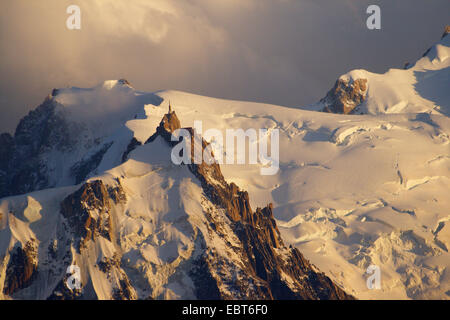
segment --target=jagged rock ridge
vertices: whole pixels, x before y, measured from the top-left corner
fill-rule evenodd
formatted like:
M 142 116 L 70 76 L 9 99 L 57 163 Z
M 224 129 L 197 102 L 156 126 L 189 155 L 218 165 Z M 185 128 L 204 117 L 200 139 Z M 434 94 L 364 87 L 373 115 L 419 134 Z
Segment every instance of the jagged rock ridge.
M 249 264 L 245 271 L 262 280 L 261 287 L 257 295 L 246 298 L 281 299 L 348 299 L 352 298 L 332 282 L 328 277 L 314 269 L 298 250 L 293 248 L 287 249 L 282 240 L 274 219 L 272 203 L 264 208 L 257 208 L 255 212 L 251 209 L 248 192 L 240 190 L 235 183 L 228 184 L 225 180 L 217 163 L 207 164 L 203 162 L 199 164 L 194 164 L 194 141 L 196 137 L 192 128 L 186 128 L 191 134 L 191 164 L 188 164 L 189 170 L 200 180 L 204 192 L 213 203 L 225 209 L 228 216 L 233 224 L 232 228 L 243 245 L 242 253 Z M 174 111 L 170 111 L 164 117 L 160 124 L 155 135 L 150 138 L 148 144 L 156 139 L 156 135 L 161 135 L 170 145 L 177 144 L 170 139 L 174 130 L 181 128 L 180 122 Z M 283 274 L 288 274 L 296 283 L 290 286 L 283 279 Z M 276 250 L 280 248 L 286 250 L 286 257 L 280 257 Z M 208 143 L 202 139 L 202 149 L 206 148 Z M 226 298 L 219 290 L 217 298 Z M 215 224 L 212 218 L 210 223 Z

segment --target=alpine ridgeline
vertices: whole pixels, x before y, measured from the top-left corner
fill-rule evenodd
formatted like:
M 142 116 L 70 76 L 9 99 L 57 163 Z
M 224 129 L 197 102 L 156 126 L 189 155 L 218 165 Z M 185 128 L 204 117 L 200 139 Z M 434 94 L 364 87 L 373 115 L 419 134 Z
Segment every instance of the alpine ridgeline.
M 171 162 L 172 132 L 181 126 L 174 111 L 165 114 L 154 134 L 143 143 L 130 134 L 126 126 L 117 129 L 109 138 L 101 139 L 92 134 L 100 131 L 73 121 L 57 98 L 59 92 L 55 92 L 44 103 L 21 121 L 13 138 L 4 133 L 1 154 L 3 195 L 27 194 L 4 198 L 0 204 L 0 288 L 3 298 L 22 299 L 353 299 L 314 266 L 295 248 L 285 246 L 273 217 L 273 205 L 252 210 L 248 194 L 233 183 L 226 183 L 218 163 L 206 164 L 175 165 Z M 104 84 L 96 89 L 99 95 L 111 90 L 126 96 L 132 90 L 127 81 Z M 161 102 L 152 94 L 139 98 L 155 103 Z M 209 143 L 194 134 L 191 139 L 200 139 L 204 149 Z M 54 163 L 50 160 L 56 153 L 63 162 Z M 87 150 L 78 160 L 79 150 Z M 144 118 L 138 114 L 132 118 Z

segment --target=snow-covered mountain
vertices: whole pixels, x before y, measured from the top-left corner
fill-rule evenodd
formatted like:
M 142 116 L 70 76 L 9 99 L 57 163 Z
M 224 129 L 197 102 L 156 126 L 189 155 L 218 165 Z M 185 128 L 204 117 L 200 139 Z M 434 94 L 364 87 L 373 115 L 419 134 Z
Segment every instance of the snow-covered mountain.
M 20 123 L 14 138 L 4 135 L 6 142 L 4 192 L 17 193 L 21 191 L 42 190 L 2 199 L 0 206 L 1 217 L 0 242 L 0 291 L 4 298 L 27 299 L 197 299 L 353 299 L 314 266 L 295 248 L 285 246 L 276 226 L 271 205 L 253 210 L 250 205 L 248 193 L 225 181 L 218 164 L 174 165 L 171 160 L 172 132 L 182 127 L 175 111 L 161 116 L 153 108 L 164 100 L 155 95 L 136 92 L 125 80 L 107 82 L 93 89 L 55 90 L 47 100 Z M 66 273 L 69 266 L 79 266 L 82 288 L 69 288 L 68 282 L 71 275 Z M 22 165 L 21 160 L 29 161 Z
M 20 121 L 14 136 L 0 135 L 0 293 L 5 298 L 195 298 L 352 298 L 345 293 L 364 299 L 421 298 L 449 299 L 450 293 L 450 118 L 450 36 L 445 36 L 413 66 L 379 75 L 360 70 L 344 75 L 322 101 L 306 110 L 256 103 L 215 99 L 177 91 L 143 92 L 136 90 L 125 80 L 109 81 L 90 89 L 72 88 L 54 90 L 41 105 Z M 260 175 L 261 165 L 174 165 L 170 158 L 171 146 L 166 134 L 179 127 L 192 127 L 195 120 L 202 120 L 203 129 L 280 129 L 280 168 L 275 176 Z M 65 286 L 66 268 L 73 263 L 81 267 L 83 291 L 71 291 Z M 381 290 L 369 290 L 366 285 L 366 268 L 373 263 L 381 268 Z M 168 113 L 169 100 L 175 111 Z
M 306 109 L 338 113 L 369 114 L 416 113 L 423 112 L 450 116 L 449 75 L 450 62 L 448 47 L 450 46 L 449 27 L 447 27 L 441 40 L 426 51 L 422 58 L 414 64 L 407 64 L 404 69 L 391 69 L 384 74 L 377 74 L 364 70 L 354 70 L 342 76 L 336 81 L 335 85 L 319 103 L 306 107 Z

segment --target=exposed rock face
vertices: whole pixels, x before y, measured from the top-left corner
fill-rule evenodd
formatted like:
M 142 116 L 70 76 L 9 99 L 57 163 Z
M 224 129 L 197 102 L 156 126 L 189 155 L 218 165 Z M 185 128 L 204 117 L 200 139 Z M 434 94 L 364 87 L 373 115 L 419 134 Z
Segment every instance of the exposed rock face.
M 122 163 L 126 161 L 130 152 L 131 152 L 137 147 L 141 145 L 142 145 L 142 143 L 138 141 L 134 136 L 128 145 L 126 151 L 123 153 L 122 158 Z
M 0 197 L 5 193 L 9 184 L 9 180 L 8 176 L 10 159 L 11 156 L 14 152 L 14 140 L 12 136 L 8 133 L 0 134 Z
M 13 248 L 10 254 L 6 274 L 5 283 L 3 291 L 5 295 L 10 295 L 21 289 L 28 287 L 35 278 L 37 273 L 38 264 L 37 253 L 37 246 L 35 241 L 29 241 L 22 247 L 20 242 Z
M 146 144 L 152 142 L 159 135 L 161 135 L 165 140 L 171 144 L 174 144 L 171 140 L 171 136 L 174 131 L 181 128 L 181 125 L 179 120 L 174 111 L 169 111 L 169 113 L 165 114 L 158 127 L 157 128 L 156 133 L 155 133 L 144 143 Z
M 321 101 L 325 106 L 321 111 L 332 113 L 337 113 L 348 114 L 353 112 L 360 104 L 364 102 L 366 96 L 367 90 L 367 79 L 357 79 L 353 81 L 342 79 L 338 79 L 333 87 Z
M 85 129 L 82 123 L 71 121 L 66 110 L 53 98 L 59 94 L 55 88 L 42 104 L 32 111 L 20 121 L 13 137 L 8 133 L 0 134 L 0 198 L 26 193 L 56 186 L 60 178 L 73 179 L 73 183 L 77 184 L 83 181 L 98 167 L 106 153 L 113 143 L 109 141 L 102 144 L 101 138 L 86 138 Z M 66 158 L 74 162 L 67 169 L 67 173 L 60 170 L 61 164 L 56 163 Z M 126 80 L 119 80 L 119 84 L 130 85 Z M 56 158 L 51 158 L 52 154 Z
M 28 115 L 21 120 L 17 127 L 13 138 L 7 134 L 1 134 L 0 161 L 0 198 L 6 196 L 20 194 L 44 188 L 49 186 L 46 163 L 40 157 L 44 152 L 54 148 L 61 150 L 68 149 L 73 143 L 73 138 L 70 133 L 70 126 L 61 115 L 55 112 L 56 104 L 53 100 L 47 99 L 45 102 L 34 110 L 30 111 Z M 1 177 L 1 171 L 8 172 L 8 176 Z
M 442 36 L 442 39 L 448 35 L 449 33 L 450 35 L 450 25 L 447 25 L 444 30 L 444 32 Z
M 68 277 L 66 276 L 60 281 L 54 289 L 52 293 L 48 296 L 46 300 L 79 300 L 83 298 L 83 294 L 81 289 L 76 289 L 72 290 L 67 287 L 66 282 Z
M 205 193 L 214 204 L 226 210 L 227 215 L 233 223 L 232 228 L 243 245 L 241 252 L 242 260 L 247 262 L 245 272 L 253 282 L 255 289 L 243 297 L 247 299 L 353 299 L 353 297 L 347 294 L 322 273 L 318 272 L 303 256 L 296 248 L 287 249 L 283 242 L 272 213 L 273 208 L 271 203 L 263 209 L 257 208 L 255 212 L 251 209 L 248 193 L 239 189 L 234 183 L 228 184 L 225 180 L 217 163 L 208 164 L 204 162 L 197 164 L 193 164 L 194 146 L 194 141 L 192 141 L 191 164 L 188 165 L 189 169 L 200 181 Z M 209 289 L 210 298 L 218 298 L 225 299 L 230 298 L 225 293 L 220 291 L 220 279 L 215 278 L 209 271 L 213 263 L 210 257 L 203 255 L 197 262 L 198 276 L 193 275 L 194 279 L 199 279 L 203 288 L 206 282 Z M 173 131 L 181 128 L 180 123 L 174 112 L 164 116 L 156 133 L 162 136 L 171 146 L 175 143 L 170 138 Z M 215 229 L 220 227 L 212 217 L 206 215 Z M 191 140 L 195 139 L 193 128 L 187 128 L 191 133 Z M 294 283 L 288 283 L 285 278 L 287 274 Z M 202 139 L 202 149 L 206 148 L 207 142 Z M 238 289 L 240 285 L 237 280 L 234 284 Z M 198 298 L 204 297 L 202 293 Z
M 100 150 L 99 150 L 94 154 L 92 156 L 82 160 L 74 165 L 71 169 L 71 173 L 75 178 L 75 184 L 78 184 L 85 180 L 90 173 L 98 167 L 102 160 L 105 154 L 111 146 L 113 142 L 109 142 L 102 146 Z
M 100 179 L 96 181 L 85 183 L 79 190 L 65 198 L 61 205 L 61 213 L 68 221 L 75 235 L 79 238 L 78 249 L 83 248 L 90 239 L 94 241 L 97 237 L 102 236 L 111 241 L 112 239 L 112 221 L 110 212 L 112 205 L 126 200 L 126 196 L 120 186 L 115 188 L 106 187 Z
M 4 134 L 0 134 L 0 168 L 7 168 L 9 160 L 10 155 L 13 153 L 14 143 L 14 138 L 8 133 L 2 133 Z
M 107 186 L 102 180 L 96 180 L 91 182 L 87 182 L 78 190 L 65 198 L 61 204 L 61 214 L 67 219 L 68 231 L 75 236 L 70 242 L 74 244 L 79 254 L 83 256 L 89 255 L 89 248 L 95 247 L 100 238 L 106 239 L 113 247 L 113 256 L 109 257 L 105 256 L 96 263 L 95 267 L 102 272 L 112 285 L 112 290 L 110 299 L 121 300 L 137 299 L 137 295 L 129 280 L 127 275 L 121 267 L 121 257 L 120 250 L 116 249 L 115 229 L 111 211 L 113 207 L 125 202 L 126 196 L 118 179 L 116 187 Z M 94 289 L 89 285 L 84 284 L 83 289 L 69 289 L 66 284 L 67 278 L 66 274 L 63 279 L 59 282 L 48 299 L 53 300 L 65 300 L 88 299 L 98 298 Z
M 131 83 L 126 79 L 120 79 L 119 78 L 118 83 L 122 85 L 127 85 L 131 87 Z
M 121 256 L 117 253 L 111 258 L 104 258 L 97 264 L 99 269 L 104 273 L 111 279 L 114 272 L 119 272 L 119 278 L 117 282 L 117 285 L 114 289 L 111 298 L 115 300 L 136 300 L 137 296 L 136 292 L 132 286 L 130 281 L 128 277 L 121 267 Z

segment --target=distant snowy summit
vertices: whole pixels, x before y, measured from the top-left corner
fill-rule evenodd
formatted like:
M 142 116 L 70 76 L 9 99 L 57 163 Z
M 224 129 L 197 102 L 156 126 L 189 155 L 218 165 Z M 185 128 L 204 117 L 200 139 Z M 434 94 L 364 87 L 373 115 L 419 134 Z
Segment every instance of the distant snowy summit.
M 450 115 L 450 98 L 448 94 L 450 79 L 450 36 L 450 26 L 447 26 L 441 40 L 426 51 L 422 58 L 412 65 L 407 64 L 404 69 L 391 69 L 384 74 L 377 74 L 364 70 L 354 70 L 340 77 L 336 82 L 334 86 L 320 102 L 305 108 L 313 110 L 335 113 L 348 114 L 369 114 L 392 113 L 424 112 Z

